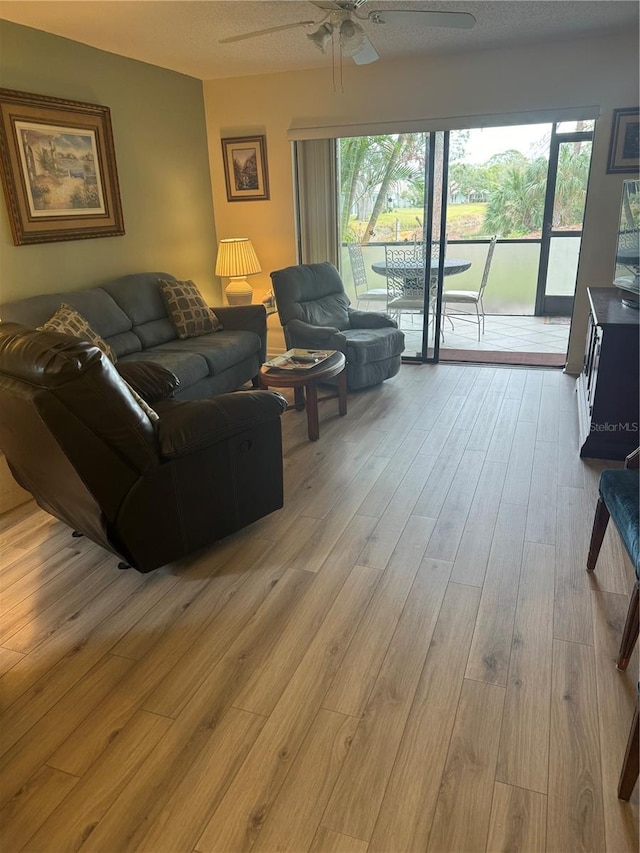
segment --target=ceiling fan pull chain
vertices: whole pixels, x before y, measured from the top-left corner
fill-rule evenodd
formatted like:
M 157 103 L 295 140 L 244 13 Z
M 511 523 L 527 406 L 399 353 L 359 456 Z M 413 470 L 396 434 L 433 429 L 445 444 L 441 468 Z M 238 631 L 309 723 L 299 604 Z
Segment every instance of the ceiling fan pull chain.
M 331 43 L 332 55 L 331 54 L 332 64 L 332 74 L 333 92 L 337 93 L 336 70 L 335 45 L 336 36 L 334 29 L 332 33 Z

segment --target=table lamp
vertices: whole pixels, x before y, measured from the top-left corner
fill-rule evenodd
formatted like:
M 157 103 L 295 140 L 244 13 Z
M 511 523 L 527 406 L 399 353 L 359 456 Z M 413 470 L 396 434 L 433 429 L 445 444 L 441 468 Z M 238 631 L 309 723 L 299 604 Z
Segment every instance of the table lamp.
M 224 239 L 219 242 L 218 252 L 215 270 L 215 275 L 231 278 L 225 290 L 226 297 L 229 305 L 237 305 L 248 304 L 252 302 L 253 291 L 246 277 L 261 272 L 261 267 L 249 237 Z

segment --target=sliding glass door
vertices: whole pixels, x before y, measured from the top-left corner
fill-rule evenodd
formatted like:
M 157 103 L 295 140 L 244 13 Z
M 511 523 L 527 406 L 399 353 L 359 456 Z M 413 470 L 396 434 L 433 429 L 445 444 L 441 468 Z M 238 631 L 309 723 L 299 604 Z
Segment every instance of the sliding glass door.
M 433 362 L 441 358 L 473 360 L 465 356 L 480 353 L 500 355 L 515 353 L 550 353 L 562 360 L 566 350 L 576 277 L 591 154 L 592 120 L 530 124 L 336 139 L 339 267 L 351 301 L 360 308 L 392 314 L 405 336 L 405 360 Z M 447 294 L 453 290 L 479 298 L 459 302 Z M 494 253 L 491 240 L 498 235 Z
M 422 361 L 437 362 L 439 357 L 439 348 L 441 339 L 442 299 L 446 249 L 446 212 L 449 140 L 449 132 L 432 132 L 425 135 L 425 145 L 426 149 L 425 166 L 424 232 L 422 242 L 423 280 L 423 300 L 424 298 L 422 336 L 421 347 L 414 353 L 406 352 L 405 356 Z
M 535 309 L 536 316 L 571 316 L 574 296 L 591 157 L 592 130 L 562 131 L 562 125 L 554 125 L 552 130 L 542 231 L 541 251 Z
M 362 309 L 386 312 L 395 318 L 405 335 L 405 359 L 436 361 L 440 336 L 440 305 L 446 219 L 446 168 L 448 157 L 448 133 L 432 132 L 342 139 L 338 141 L 338 169 L 341 251 L 341 273 L 352 302 Z

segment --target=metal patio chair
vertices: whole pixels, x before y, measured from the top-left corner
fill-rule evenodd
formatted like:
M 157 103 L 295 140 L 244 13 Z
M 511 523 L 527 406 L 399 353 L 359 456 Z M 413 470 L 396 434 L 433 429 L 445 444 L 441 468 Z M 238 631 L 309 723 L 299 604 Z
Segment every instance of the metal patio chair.
M 369 288 L 366 268 L 364 263 L 362 247 L 360 243 L 353 243 L 348 245 L 348 250 L 352 271 L 354 284 L 356 303 L 356 307 L 360 309 L 360 303 L 376 302 L 381 304 L 381 311 L 383 304 L 385 311 L 387 306 L 387 288 Z
M 485 319 L 485 313 L 483 301 L 484 292 L 487 284 L 490 269 L 497 240 L 497 235 L 493 235 L 488 250 L 480 286 L 478 290 L 444 290 L 442 296 L 442 305 L 443 315 L 451 321 L 453 328 L 452 316 L 462 320 L 476 322 L 478 326 L 478 341 L 480 341 L 481 331 L 484 335 Z M 446 309 L 449 304 L 466 305 L 475 307 L 475 315 L 470 311 L 461 311 L 451 312 Z

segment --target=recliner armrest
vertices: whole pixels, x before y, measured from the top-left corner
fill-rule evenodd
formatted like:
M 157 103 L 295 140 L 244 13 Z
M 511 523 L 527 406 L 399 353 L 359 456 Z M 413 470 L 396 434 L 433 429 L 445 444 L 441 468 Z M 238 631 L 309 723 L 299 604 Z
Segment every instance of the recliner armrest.
M 159 401 L 171 398 L 180 384 L 178 377 L 171 371 L 154 362 L 137 361 L 123 362 L 116 362 L 116 369 L 120 375 L 143 399 L 147 403 L 152 405 Z
M 157 437 L 160 455 L 167 460 L 193 453 L 224 441 L 232 436 L 278 418 L 287 407 L 287 400 L 275 391 L 241 391 L 217 396 L 206 400 L 162 403 L 157 409 L 160 419 L 157 425 Z
M 346 338 L 338 328 L 330 327 L 315 326 L 293 318 L 287 323 L 285 328 L 289 339 L 294 347 L 326 349 L 332 349 L 346 353 Z
M 397 328 L 397 322 L 390 317 L 389 315 L 377 312 L 366 312 L 349 308 L 349 318 L 352 328 L 367 328 L 371 329 L 378 328 Z

